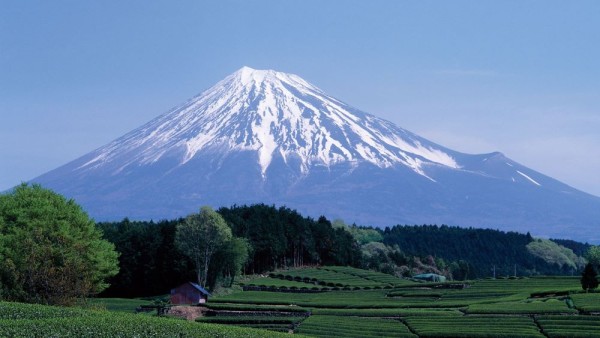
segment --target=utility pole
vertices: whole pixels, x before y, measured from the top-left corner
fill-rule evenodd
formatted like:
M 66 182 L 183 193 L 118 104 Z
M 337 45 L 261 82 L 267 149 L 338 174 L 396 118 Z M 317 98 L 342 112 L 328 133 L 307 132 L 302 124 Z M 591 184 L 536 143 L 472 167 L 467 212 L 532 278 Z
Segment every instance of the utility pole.
M 496 279 L 496 268 L 494 264 L 493 266 L 493 270 L 492 268 L 493 272 L 493 279 Z
M 517 271 L 516 264 L 514 264 L 514 277 L 517 277 Z

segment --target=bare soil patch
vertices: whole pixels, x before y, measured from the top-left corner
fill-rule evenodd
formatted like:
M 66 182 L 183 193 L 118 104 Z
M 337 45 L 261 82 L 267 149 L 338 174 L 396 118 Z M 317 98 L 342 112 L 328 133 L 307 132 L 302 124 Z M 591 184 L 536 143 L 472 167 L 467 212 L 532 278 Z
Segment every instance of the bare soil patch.
M 198 306 L 172 306 L 167 314 L 174 316 L 184 318 L 193 322 L 196 318 L 204 316 L 204 315 L 208 310 L 207 308 Z

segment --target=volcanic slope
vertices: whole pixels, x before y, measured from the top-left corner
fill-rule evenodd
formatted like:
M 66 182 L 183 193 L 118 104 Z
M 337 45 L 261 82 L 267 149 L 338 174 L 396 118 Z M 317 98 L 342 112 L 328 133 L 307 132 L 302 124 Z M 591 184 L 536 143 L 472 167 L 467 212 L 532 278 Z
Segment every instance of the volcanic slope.
M 600 241 L 593 231 L 600 223 L 600 198 L 584 193 L 517 163 L 500 153 L 473 155 L 461 153 L 436 144 L 373 115 L 362 112 L 330 96 L 298 76 L 269 70 L 257 70 L 244 67 L 194 98 L 106 145 L 33 180 L 77 200 L 96 220 L 175 218 L 197 211 L 200 205 L 224 206 L 255 203 L 285 205 L 312 216 L 324 215 L 363 225 L 387 226 L 398 224 L 441 224 L 496 228 L 504 230 L 531 231 L 534 235 Z

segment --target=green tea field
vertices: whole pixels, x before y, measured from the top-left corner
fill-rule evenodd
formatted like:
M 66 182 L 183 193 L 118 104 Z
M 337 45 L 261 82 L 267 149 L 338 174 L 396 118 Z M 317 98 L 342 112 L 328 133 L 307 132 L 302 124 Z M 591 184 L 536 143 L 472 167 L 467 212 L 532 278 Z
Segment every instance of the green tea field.
M 231 325 L 240 325 L 266 328 L 258 319 L 253 322 L 251 315 L 265 316 L 268 312 L 260 312 L 267 307 L 275 307 L 307 311 L 306 315 L 276 313 L 280 326 L 273 326 L 273 330 L 290 332 L 317 337 L 600 337 L 600 293 L 582 293 L 578 277 L 546 277 L 487 279 L 464 282 L 434 283 L 415 282 L 375 272 L 345 267 L 324 267 L 291 270 L 272 273 L 267 277 L 261 277 L 243 282 L 247 290 L 211 299 L 209 307 L 213 309 L 212 317 L 198 318 L 198 322 L 215 322 L 215 318 L 222 318 L 220 324 L 228 320 Z M 244 315 L 218 310 L 225 307 L 239 306 Z M 282 317 L 289 318 L 284 326 Z M 267 291 L 256 291 L 265 286 Z
M 170 316 L 158 317 L 154 314 L 134 314 L 134 309 L 141 305 L 148 305 L 150 301 L 131 299 L 94 299 L 88 305 L 91 309 L 51 307 L 47 306 L 0 302 L 0 337 L 273 337 L 293 334 L 305 337 L 600 337 L 600 293 L 582 293 L 578 277 L 543 277 L 488 279 L 459 282 L 438 283 L 403 280 L 384 274 L 352 268 L 326 267 L 280 271 L 264 276 L 244 280 L 234 292 L 210 298 L 203 315 L 192 322 Z

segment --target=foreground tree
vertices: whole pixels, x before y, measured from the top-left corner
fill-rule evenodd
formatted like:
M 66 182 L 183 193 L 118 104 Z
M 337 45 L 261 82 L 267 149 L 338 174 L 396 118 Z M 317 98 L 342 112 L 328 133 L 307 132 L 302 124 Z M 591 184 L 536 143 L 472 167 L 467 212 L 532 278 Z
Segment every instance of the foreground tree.
M 112 244 L 102 239 L 101 233 L 96 227 L 94 222 L 75 202 L 38 185 L 22 184 L 11 192 L 0 196 L 0 298 L 9 300 L 49 304 L 70 305 L 80 298 L 98 293 L 107 287 L 106 279 L 118 273 L 118 256 Z
M 585 266 L 585 268 L 582 274 L 581 281 L 582 288 L 587 292 L 594 289 L 598 287 L 597 273 L 596 272 L 594 268 L 593 264 L 589 263 Z
M 178 248 L 185 254 L 191 258 L 195 265 L 198 281 L 203 287 L 206 287 L 208 272 L 212 257 L 222 246 L 232 238 L 232 232 L 222 217 L 210 207 L 204 205 L 201 209 L 199 214 L 193 214 L 188 216 L 183 223 L 178 225 L 176 231 L 175 242 Z

